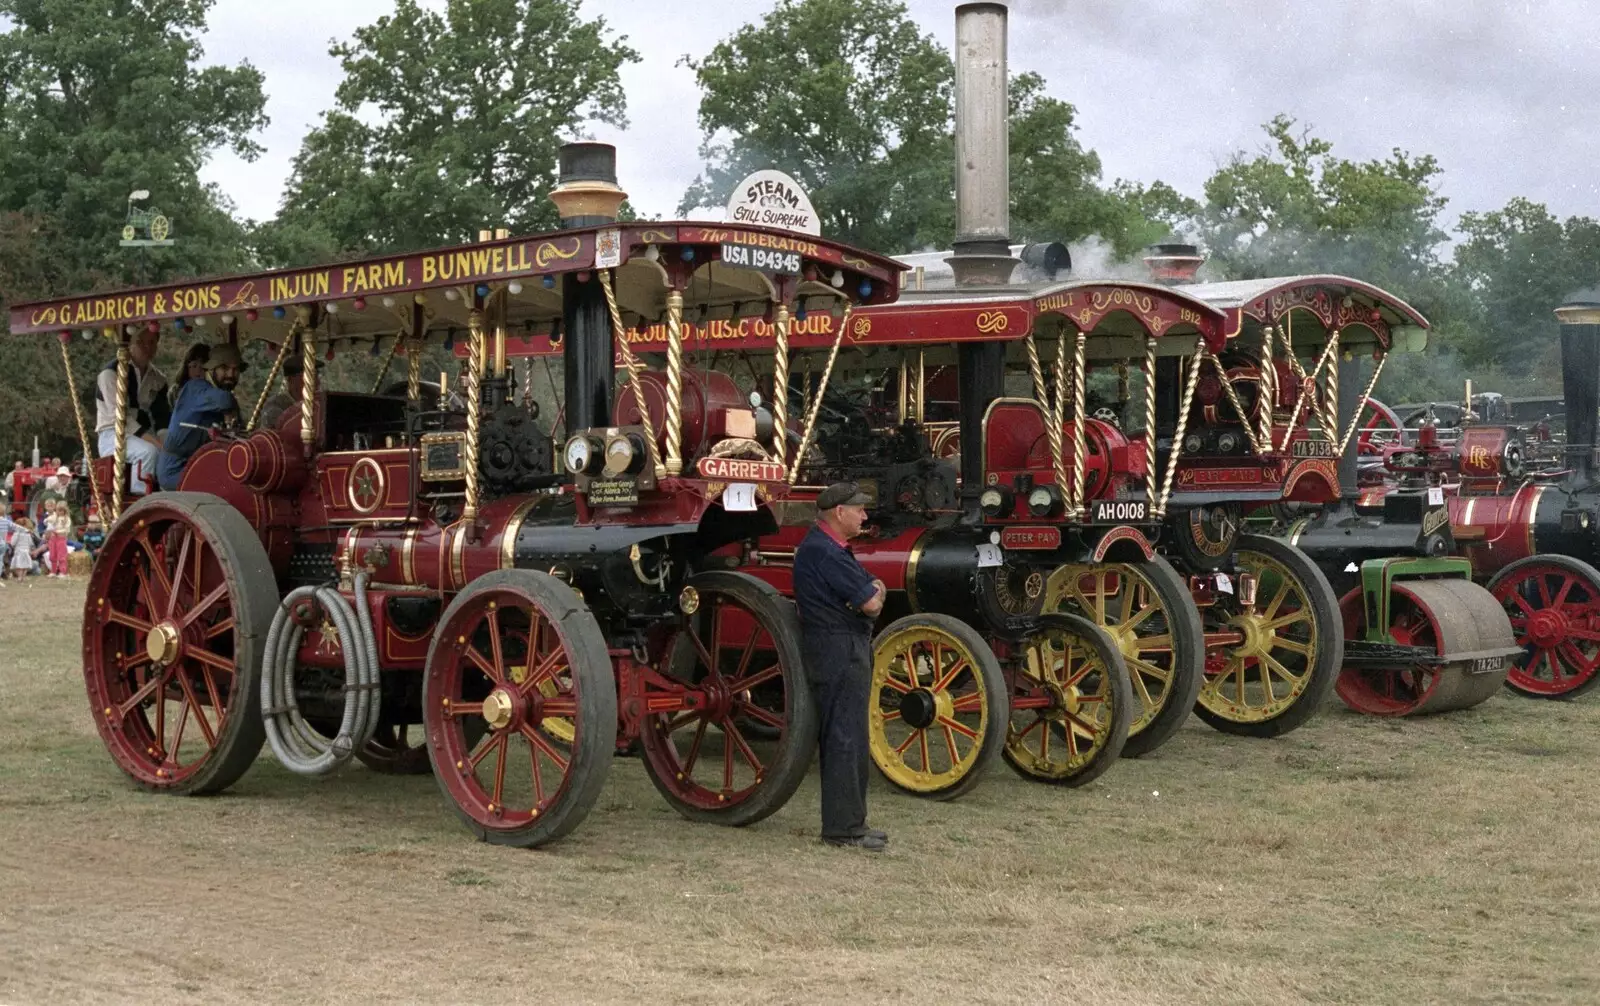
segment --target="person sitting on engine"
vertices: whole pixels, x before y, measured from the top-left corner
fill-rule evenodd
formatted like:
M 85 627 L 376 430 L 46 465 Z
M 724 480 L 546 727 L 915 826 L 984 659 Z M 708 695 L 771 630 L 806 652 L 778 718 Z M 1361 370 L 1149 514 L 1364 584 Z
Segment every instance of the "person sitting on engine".
M 125 431 L 125 458 L 128 465 L 129 491 L 133 494 L 144 493 L 144 478 L 152 473 L 161 448 L 160 432 L 168 426 L 169 413 L 165 375 L 153 365 L 159 342 L 159 332 L 141 329 L 131 339 L 128 348 L 131 365 L 128 372 Z M 96 384 L 96 417 L 97 449 L 100 457 L 114 456 L 117 388 L 117 362 L 113 359 L 99 374 Z
M 189 458 L 208 441 L 211 429 L 237 418 L 238 407 L 233 391 L 245 366 L 236 347 L 225 344 L 213 348 L 207 366 L 209 381 L 190 381 L 185 383 L 175 404 L 168 433 L 156 467 L 160 487 L 164 490 L 177 490 Z
M 282 389 L 268 399 L 263 406 L 257 427 L 261 429 L 273 429 L 278 427 L 286 415 L 291 415 L 298 419 L 302 407 L 304 363 L 296 356 L 286 360 L 282 369 L 283 381 Z M 316 364 L 318 375 L 322 369 L 322 363 L 319 359 Z

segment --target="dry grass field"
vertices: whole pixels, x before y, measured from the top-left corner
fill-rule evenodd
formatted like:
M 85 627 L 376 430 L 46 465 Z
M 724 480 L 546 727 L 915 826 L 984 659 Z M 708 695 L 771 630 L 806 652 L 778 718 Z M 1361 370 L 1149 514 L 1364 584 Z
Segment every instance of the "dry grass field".
M 76 650 L 82 583 L 42 582 L 0 593 L 0 1003 L 902 1002 L 1160 1004 L 1600 1003 L 1600 699 L 1561 705 L 1500 696 L 1469 712 L 1413 723 L 1361 719 L 1332 706 L 1302 731 L 1270 743 L 1226 738 L 1195 721 L 1146 761 L 1125 762 L 1082 791 L 1026 784 L 1002 766 L 963 802 L 929 805 L 875 789 L 872 820 L 893 834 L 892 852 L 880 857 L 818 845 L 814 776 L 791 805 L 745 832 L 693 826 L 667 809 L 635 760 L 618 759 L 596 812 L 570 840 L 542 852 L 493 848 L 470 840 L 429 778 L 388 778 L 355 766 L 323 782 L 292 777 L 266 756 L 227 796 L 188 800 L 147 796 L 123 781 L 88 722 Z

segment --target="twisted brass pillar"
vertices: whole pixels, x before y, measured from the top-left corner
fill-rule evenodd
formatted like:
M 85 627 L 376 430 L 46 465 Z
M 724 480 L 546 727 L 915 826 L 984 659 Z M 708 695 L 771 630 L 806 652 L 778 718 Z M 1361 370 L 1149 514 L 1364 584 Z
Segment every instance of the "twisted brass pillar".
M 624 367 L 628 374 L 628 382 L 646 434 L 647 446 L 653 471 L 658 480 L 666 474 L 653 425 L 638 375 L 641 366 L 634 357 L 621 316 L 613 285 L 612 271 L 600 271 L 599 278 L 606 300 L 613 330 L 614 342 L 621 354 Z
M 683 355 L 682 334 L 683 294 L 674 288 L 666 297 L 668 346 L 666 411 L 667 415 L 665 473 L 672 478 L 680 475 L 683 469 L 681 404 Z
M 306 325 L 302 333 L 302 380 L 301 425 L 300 435 L 304 457 L 308 459 L 312 456 L 315 442 L 315 410 L 317 387 L 316 349 L 315 330 Z
M 266 377 L 265 382 L 245 426 L 245 432 L 250 432 L 254 430 L 267 400 L 271 397 L 275 385 L 286 361 L 293 348 L 295 335 L 301 330 L 298 320 L 291 328 L 289 335 L 285 338 Z
M 467 386 L 465 390 L 467 427 L 462 453 L 465 482 L 465 500 L 461 518 L 468 526 L 468 535 L 478 515 L 479 495 L 479 445 L 481 414 L 481 389 L 482 371 L 486 351 L 483 312 L 474 306 L 468 313 L 469 347 Z
M 114 453 L 112 503 L 112 521 L 116 520 L 121 515 L 126 476 L 126 408 L 128 391 L 129 339 L 125 331 L 121 336 L 116 358 L 117 370 L 114 430 Z
M 1076 334 L 1074 359 L 1073 392 L 1074 433 L 1073 438 L 1073 499 L 1077 514 L 1081 517 L 1087 505 L 1085 498 L 1086 486 L 1086 419 L 1085 415 L 1086 375 L 1086 334 L 1081 329 Z
M 803 464 L 815 427 L 815 422 L 831 376 L 842 342 L 851 323 L 853 312 L 853 305 L 847 303 L 844 311 L 842 320 L 821 376 L 815 396 L 811 399 L 802 432 L 800 443 L 795 456 L 795 464 L 796 468 Z
M 789 356 L 790 314 L 787 302 L 779 302 L 776 307 L 774 323 L 773 417 L 774 421 L 774 448 L 775 460 L 781 465 L 787 465 L 787 418 L 788 386 L 790 363 Z

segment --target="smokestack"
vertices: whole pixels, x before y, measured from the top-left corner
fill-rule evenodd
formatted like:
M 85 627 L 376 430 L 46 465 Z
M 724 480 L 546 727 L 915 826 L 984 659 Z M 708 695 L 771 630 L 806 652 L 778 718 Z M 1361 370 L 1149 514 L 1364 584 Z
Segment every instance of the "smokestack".
M 614 375 L 614 339 L 603 289 L 591 274 L 581 281 L 576 273 L 563 276 L 563 312 L 562 327 L 566 428 L 568 432 L 610 425 Z M 559 149 L 558 183 L 550 195 L 560 211 L 562 228 L 598 226 L 615 222 L 621 202 L 627 197 L 616 182 L 616 152 L 613 145 L 587 142 L 566 144 Z
M 1012 256 L 1009 239 L 1009 119 L 1006 47 L 1008 10 L 1002 3 L 964 3 L 956 8 L 955 126 L 957 213 L 957 234 L 952 256 L 948 260 L 956 286 L 1007 284 L 1018 260 Z M 979 499 L 984 489 L 983 451 L 983 415 L 988 403 L 1004 395 L 1005 344 L 997 342 L 958 343 L 959 426 L 963 509 L 976 519 Z
M 1018 260 L 1011 256 L 1009 234 L 1009 125 L 1007 51 L 1008 8 L 999 2 L 964 3 L 956 8 L 955 123 L 957 234 L 951 264 L 957 286 L 1007 283 Z
M 615 146 L 606 143 L 578 142 L 563 145 L 558 152 L 558 182 L 550 195 L 560 214 L 562 228 L 595 226 L 617 221 L 620 205 L 628 196 L 617 184 Z
M 1200 267 L 1205 261 L 1197 246 L 1185 243 L 1163 243 L 1149 246 L 1143 259 L 1155 282 L 1170 285 L 1193 282 Z
M 1597 426 L 1600 422 L 1600 287 L 1573 294 L 1555 313 L 1560 323 L 1568 466 L 1574 470 L 1576 481 L 1587 481 L 1593 465 Z

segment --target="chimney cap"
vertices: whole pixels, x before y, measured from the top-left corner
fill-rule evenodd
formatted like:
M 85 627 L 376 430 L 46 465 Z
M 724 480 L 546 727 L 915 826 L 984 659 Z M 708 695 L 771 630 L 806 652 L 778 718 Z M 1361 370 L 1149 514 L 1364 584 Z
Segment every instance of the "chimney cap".
M 1568 295 L 1561 306 L 1563 308 L 1571 308 L 1582 307 L 1587 308 L 1600 307 L 1600 287 L 1591 287 Z
M 600 181 L 617 183 L 615 145 L 599 142 L 581 141 L 563 144 L 558 151 L 558 183 L 578 181 Z

